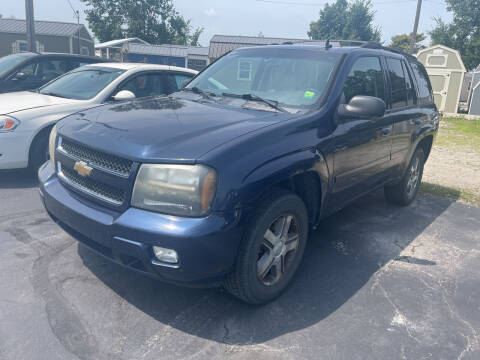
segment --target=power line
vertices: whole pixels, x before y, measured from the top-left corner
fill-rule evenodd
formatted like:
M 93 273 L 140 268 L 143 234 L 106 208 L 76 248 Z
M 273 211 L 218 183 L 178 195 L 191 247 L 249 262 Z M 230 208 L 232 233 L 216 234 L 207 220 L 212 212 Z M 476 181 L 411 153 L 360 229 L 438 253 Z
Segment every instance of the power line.
M 70 1 L 71 0 L 66 0 L 70 6 L 72 10 L 75 14 L 76 16 L 77 14 L 77 10 L 75 10 L 73 6 Z

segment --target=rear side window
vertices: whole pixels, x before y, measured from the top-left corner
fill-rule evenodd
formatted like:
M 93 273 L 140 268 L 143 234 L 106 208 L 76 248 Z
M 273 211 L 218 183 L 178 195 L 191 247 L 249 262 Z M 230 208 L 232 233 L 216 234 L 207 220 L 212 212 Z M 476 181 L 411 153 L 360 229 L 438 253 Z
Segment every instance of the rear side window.
M 402 65 L 406 80 L 407 98 L 407 102 L 409 107 L 415 104 L 416 96 L 412 78 L 411 77 L 410 72 L 407 67 L 406 63 L 402 61 Z
M 422 102 L 433 102 L 432 90 L 428 75 L 424 67 L 420 64 L 416 62 L 412 62 L 411 65 L 414 75 L 418 85 L 419 97 Z
M 384 79 L 380 59 L 377 57 L 362 57 L 355 62 L 346 80 L 344 87 L 345 103 L 347 103 L 355 96 L 359 95 L 377 97 L 385 101 L 385 90 Z
M 389 75 L 391 82 L 391 93 L 392 109 L 406 107 L 408 103 L 407 89 L 405 75 L 403 70 L 402 63 L 400 60 L 389 58 L 387 58 L 387 62 Z

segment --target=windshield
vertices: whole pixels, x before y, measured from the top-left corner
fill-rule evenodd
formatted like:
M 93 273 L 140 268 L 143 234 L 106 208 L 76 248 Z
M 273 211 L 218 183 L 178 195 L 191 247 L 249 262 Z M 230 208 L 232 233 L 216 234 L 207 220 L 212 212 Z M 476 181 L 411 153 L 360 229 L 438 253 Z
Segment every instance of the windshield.
M 79 100 L 86 100 L 91 99 L 94 97 L 120 75 L 125 71 L 123 70 L 97 67 L 85 66 L 68 73 L 44 86 L 40 88 L 39 93 L 49 95 Z
M 35 54 L 27 53 L 19 53 L 21 54 L 16 54 L 10 55 L 0 58 L 0 76 L 2 76 L 8 72 L 17 65 L 19 64 L 28 58 L 35 56 Z
M 323 97 L 341 55 L 335 53 L 321 52 L 303 49 L 293 49 L 277 48 L 273 47 L 266 49 L 246 49 L 232 52 L 214 63 L 196 78 L 188 84 L 187 89 L 198 89 L 220 96 L 243 95 L 249 94 L 273 101 L 286 108 L 307 109 L 314 107 Z

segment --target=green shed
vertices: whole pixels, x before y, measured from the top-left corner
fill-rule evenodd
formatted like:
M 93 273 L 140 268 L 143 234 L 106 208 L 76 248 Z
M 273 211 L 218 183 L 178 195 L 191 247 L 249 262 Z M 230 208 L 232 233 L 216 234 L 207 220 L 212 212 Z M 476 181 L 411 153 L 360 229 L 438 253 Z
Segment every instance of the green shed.
M 439 111 L 446 113 L 457 113 L 466 69 L 464 65 L 459 52 L 455 50 L 442 45 L 436 45 L 429 48 L 424 49 L 418 52 L 417 57 L 420 62 L 424 65 L 430 78 L 432 84 L 435 101 Z

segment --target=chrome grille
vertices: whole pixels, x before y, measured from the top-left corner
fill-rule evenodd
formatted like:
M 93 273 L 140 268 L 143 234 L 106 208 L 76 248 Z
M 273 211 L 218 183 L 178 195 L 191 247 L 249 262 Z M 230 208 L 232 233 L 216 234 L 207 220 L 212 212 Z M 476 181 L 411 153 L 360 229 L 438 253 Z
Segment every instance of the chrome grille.
M 70 141 L 62 138 L 59 149 L 62 152 L 73 159 L 83 161 L 93 167 L 102 170 L 124 177 L 128 177 L 131 173 L 133 162 L 129 160 L 94 150 L 85 146 Z
M 85 177 L 80 176 L 73 171 L 63 168 L 59 169 L 59 174 L 63 179 L 68 184 L 77 189 L 90 195 L 115 205 L 120 205 L 124 203 L 125 199 L 125 191 L 93 180 Z

